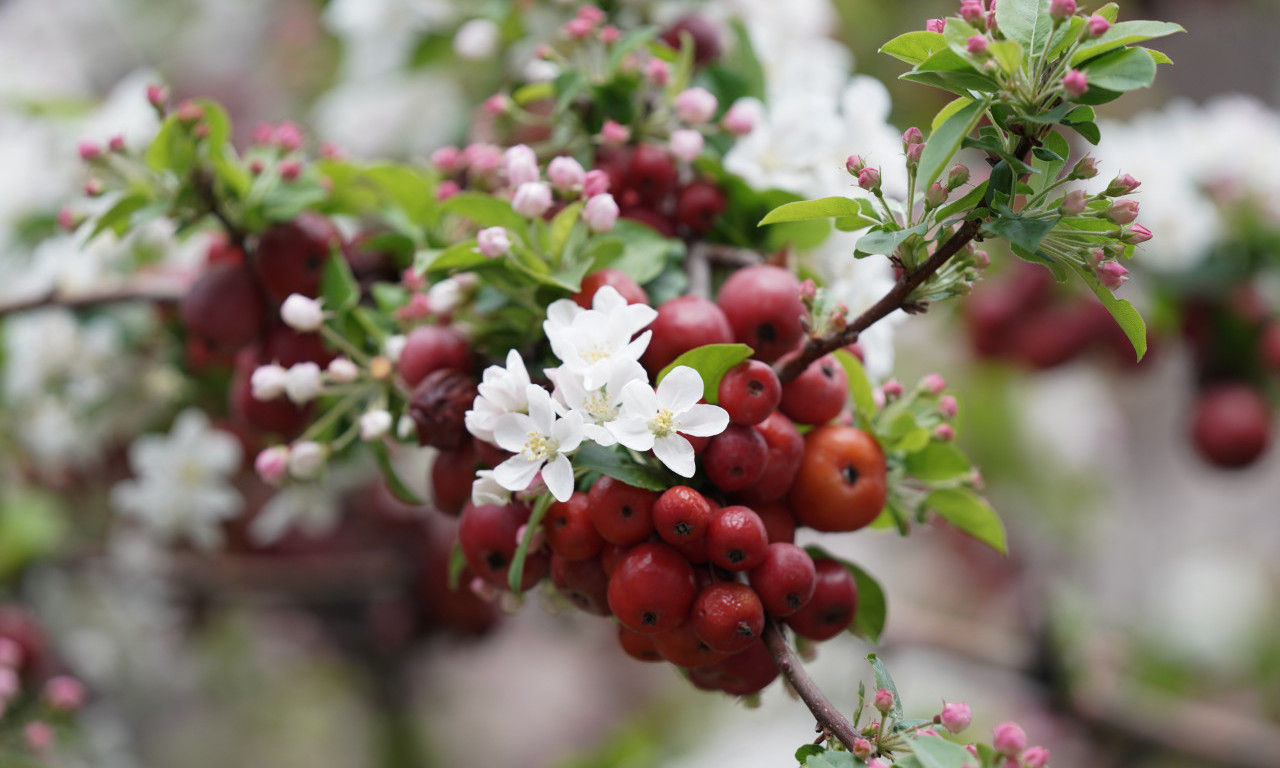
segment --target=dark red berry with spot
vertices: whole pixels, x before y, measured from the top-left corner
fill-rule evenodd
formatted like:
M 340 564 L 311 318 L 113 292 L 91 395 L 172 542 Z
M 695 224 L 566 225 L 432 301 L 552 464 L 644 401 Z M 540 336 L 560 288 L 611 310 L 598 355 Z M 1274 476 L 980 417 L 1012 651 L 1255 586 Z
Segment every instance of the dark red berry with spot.
M 780 673 L 770 653 L 762 641 L 756 640 L 745 650 L 717 663 L 689 670 L 689 681 L 701 690 L 719 691 L 736 696 L 745 696 L 757 693 L 769 685 Z
M 745 650 L 764 630 L 765 612 L 760 598 L 750 586 L 735 582 L 718 582 L 705 587 L 695 600 L 690 617 L 690 623 L 695 634 L 711 649 L 730 654 Z
M 256 251 L 255 268 L 270 297 L 279 303 L 294 293 L 314 298 L 319 296 L 321 276 L 330 256 L 343 247 L 341 233 L 327 218 L 311 212 L 304 212 L 289 222 L 272 225 L 259 238 Z
M 676 628 L 686 620 L 696 594 L 696 584 L 692 565 L 674 549 L 665 543 L 647 542 L 630 549 L 615 568 L 609 581 L 608 598 L 610 609 L 622 624 L 637 632 L 646 633 L 664 632 Z
M 779 378 L 770 365 L 758 360 L 748 360 L 735 366 L 725 373 L 718 386 L 718 404 L 725 409 L 732 423 L 749 426 L 761 423 L 774 413 L 780 402 L 782 388 Z
M 804 452 L 804 439 L 792 421 L 778 411 L 753 428 L 766 440 L 767 452 L 764 468 L 756 483 L 740 492 L 737 497 L 747 504 L 775 501 L 784 497 L 792 486 L 799 471 Z
M 832 638 L 849 628 L 855 616 L 857 608 L 857 589 L 855 580 L 849 570 L 841 562 L 831 559 L 821 559 L 815 562 L 815 586 L 812 598 L 800 609 L 786 618 L 786 623 L 800 636 L 817 641 L 822 641 Z
M 674 190 L 677 182 L 677 170 L 675 162 L 665 149 L 653 144 L 643 144 L 636 147 L 632 152 L 625 179 L 625 189 L 636 192 L 642 201 L 649 202 L 660 200 Z
M 647 539 L 654 532 L 653 517 L 653 506 L 659 496 L 656 492 L 634 487 L 610 477 L 600 477 L 590 490 L 588 497 L 590 519 L 603 540 L 623 546 L 635 545 Z
M 655 646 L 664 659 L 676 666 L 689 669 L 705 666 L 728 658 L 729 654 L 712 648 L 697 635 L 690 622 L 686 622 L 676 628 L 652 635 Z
M 764 437 L 752 427 L 730 424 L 724 431 L 711 439 L 702 456 L 702 463 L 708 477 L 716 486 L 725 491 L 735 491 L 744 489 L 756 483 L 762 476 L 768 453 L 768 448 Z
M 706 182 L 694 182 L 680 191 L 677 197 L 675 213 L 676 220 L 694 234 L 699 235 L 711 230 L 726 206 L 726 196 L 713 184 Z
M 554 552 L 550 556 L 550 573 L 552 581 L 560 594 L 565 597 L 582 611 L 601 616 L 610 616 L 607 594 L 609 580 L 598 557 L 578 560 L 569 560 Z
M 642 634 L 634 631 L 619 623 L 618 628 L 618 637 L 619 643 L 625 653 L 634 659 L 645 662 L 661 662 L 665 661 L 654 642 L 654 634 Z
M 600 554 L 604 541 L 593 524 L 590 516 L 588 494 L 575 491 L 567 501 L 554 503 L 549 507 L 543 523 L 547 544 L 555 553 L 568 560 L 581 560 L 595 557 Z
M 714 512 L 711 504 L 698 490 L 685 486 L 675 486 L 662 493 L 654 504 L 653 511 L 654 526 L 659 536 L 669 543 L 681 548 L 685 545 L 701 541 L 704 537 Z
M 522 505 L 474 505 L 468 501 L 460 515 L 458 527 L 458 542 L 469 567 L 484 581 L 503 589 L 508 588 L 508 573 L 518 546 L 517 533 L 528 521 L 530 510 Z M 529 552 L 524 564 L 521 587 L 525 590 L 533 587 L 549 570 L 549 557 L 545 550 Z
M 473 406 L 477 393 L 477 384 L 470 374 L 449 368 L 432 371 L 414 388 L 410 400 L 408 413 L 414 423 L 420 445 L 427 445 L 443 450 L 454 450 L 471 440 L 465 424 L 465 414 Z
M 262 298 L 248 269 L 236 263 L 224 262 L 208 267 L 189 289 L 181 304 L 181 316 L 187 331 L 207 341 L 214 349 L 231 350 L 245 346 L 257 338 L 265 321 Z
M 410 387 L 414 387 L 434 371 L 447 368 L 467 373 L 472 372 L 473 364 L 470 346 L 466 338 L 452 328 L 435 325 L 423 325 L 412 330 L 407 336 L 399 361 L 400 375 Z
M 806 313 L 800 294 L 800 282 L 793 273 L 786 269 L 770 265 L 756 265 L 737 270 L 723 283 L 716 301 L 723 310 L 733 331 L 735 340 L 752 347 L 756 358 L 767 363 L 772 363 L 798 346 L 805 335 L 801 319 Z
M 779 410 L 796 423 L 811 425 L 825 424 L 838 416 L 843 409 L 848 397 L 848 383 L 846 373 L 834 355 L 828 354 L 814 361 L 797 377 L 783 386 Z
M 795 544 L 778 542 L 768 545 L 763 561 L 749 572 L 749 583 L 758 595 L 767 614 L 780 618 L 792 615 L 806 605 L 813 596 L 816 586 L 816 568 L 813 560 L 805 550 Z
M 765 525 L 758 515 L 748 507 L 736 505 L 723 508 L 711 521 L 706 536 L 708 556 L 714 564 L 731 571 L 745 571 L 755 567 L 764 559 L 769 542 Z
M 723 311 L 714 303 L 699 296 L 685 295 L 666 301 L 656 309 L 658 314 L 649 327 L 653 335 L 641 361 L 652 377 L 681 354 L 697 347 L 709 344 L 733 342 L 733 333 Z

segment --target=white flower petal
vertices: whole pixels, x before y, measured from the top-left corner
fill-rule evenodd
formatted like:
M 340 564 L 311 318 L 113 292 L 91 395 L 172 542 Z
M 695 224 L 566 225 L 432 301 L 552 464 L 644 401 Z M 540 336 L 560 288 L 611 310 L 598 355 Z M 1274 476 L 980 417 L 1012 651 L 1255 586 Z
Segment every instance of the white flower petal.
M 540 460 L 531 460 L 519 454 L 508 459 L 495 467 L 493 477 L 502 487 L 512 491 L 521 491 L 527 488 L 542 467 L 544 462 Z
M 719 406 L 707 404 L 696 404 L 680 415 L 678 430 L 688 435 L 708 437 L 719 434 L 725 430 L 729 422 L 727 411 Z
M 622 390 L 620 397 L 625 415 L 647 420 L 657 414 L 659 407 L 659 401 L 655 392 L 645 380 L 635 380 L 627 384 Z
M 567 454 L 577 449 L 582 441 L 584 430 L 584 422 L 580 413 L 572 412 L 556 421 L 552 428 L 551 436 L 558 445 L 557 451 L 561 454 Z
M 643 451 L 650 450 L 654 444 L 654 436 L 645 419 L 634 417 L 624 417 L 604 425 L 616 439 L 618 443 L 634 450 Z
M 536 431 L 536 427 L 529 415 L 508 413 L 498 418 L 494 426 L 493 435 L 497 445 L 505 450 L 517 453 L 522 451 L 530 433 Z
M 583 425 L 583 437 L 599 445 L 607 447 L 616 444 L 617 440 L 611 432 L 604 426 L 588 423 Z
M 659 407 L 667 409 L 677 414 L 690 410 L 704 395 L 704 383 L 700 374 L 692 368 L 682 365 L 671 370 L 658 385 L 656 392 Z
M 694 450 L 688 440 L 676 434 L 658 438 L 654 441 L 653 450 L 654 455 L 664 464 L 672 470 L 683 477 L 692 477 L 695 471 Z
M 567 501 L 572 494 L 574 489 L 573 470 L 568 458 L 560 454 L 543 469 L 542 477 L 547 488 L 558 501 Z

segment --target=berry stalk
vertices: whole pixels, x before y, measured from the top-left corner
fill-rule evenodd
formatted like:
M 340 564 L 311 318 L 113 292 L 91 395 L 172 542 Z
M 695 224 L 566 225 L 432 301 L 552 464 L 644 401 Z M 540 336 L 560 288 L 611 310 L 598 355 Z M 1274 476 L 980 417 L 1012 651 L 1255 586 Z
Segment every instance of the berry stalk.
M 852 752 L 855 743 L 861 736 L 852 724 L 825 695 L 804 669 L 776 622 L 767 621 L 762 637 L 779 670 L 815 717 L 825 734 L 835 737 Z

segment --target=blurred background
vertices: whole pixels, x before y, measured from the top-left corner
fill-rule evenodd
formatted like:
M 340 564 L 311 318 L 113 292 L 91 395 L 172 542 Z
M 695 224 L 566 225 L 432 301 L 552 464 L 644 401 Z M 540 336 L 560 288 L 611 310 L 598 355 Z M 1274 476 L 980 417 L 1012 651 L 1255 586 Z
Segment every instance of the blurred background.
M 1136 196 L 1155 238 L 1142 248 L 1121 291 L 1149 320 L 1151 354 L 1135 365 L 1104 311 L 1014 259 L 998 258 L 994 275 L 965 300 L 893 327 L 893 377 L 907 384 L 941 371 L 962 400 L 961 435 L 1009 532 L 1010 554 L 1004 558 L 938 524 L 904 539 L 884 531 L 827 536 L 826 545 L 874 572 L 889 592 L 889 626 L 878 651 L 894 673 L 910 716 L 931 717 L 944 700 L 970 703 L 977 732 L 1013 718 L 1053 751 L 1055 766 L 1278 766 L 1280 754 L 1280 452 L 1271 447 L 1280 363 L 1280 62 L 1272 38 L 1280 12 L 1270 0 L 1148 0 L 1123 4 L 1122 17 L 1177 21 L 1190 32 L 1155 44 L 1173 59 L 1152 88 L 1102 108 L 1101 174 L 1130 173 L 1144 183 Z M 156 326 L 143 307 L 123 306 L 85 315 L 55 308 L 0 318 L 0 630 L 84 680 L 91 693 L 77 731 L 52 763 L 102 768 L 245 765 L 376 766 L 784 766 L 813 732 L 810 714 L 775 684 L 755 706 L 692 690 L 670 667 L 641 665 L 620 653 L 609 623 L 558 610 L 539 596 L 513 612 L 453 602 L 439 591 L 450 531 L 367 484 L 368 472 L 333 478 L 298 509 L 345 508 L 342 525 L 324 537 L 290 536 L 264 558 L 167 553 L 112 519 L 108 489 L 128 474 L 126 450 L 135 436 L 168 423 L 184 393 L 171 355 L 156 353 Z M 243 144 L 257 122 L 291 120 L 352 156 L 423 160 L 433 148 L 466 142 L 474 108 L 505 83 L 524 77 L 530 53 L 578 4 L 519 0 L 521 24 L 505 0 L 0 0 L 0 303 L 47 289 L 100 285 L 144 263 L 194 267 L 204 246 L 177 247 L 163 230 L 85 249 L 55 231 L 58 209 L 81 188 L 78 140 L 144 142 L 157 125 L 142 91 L 164 81 L 177 97 L 211 97 L 226 105 Z M 665 2 L 621 1 L 603 5 L 634 20 L 666 25 L 693 13 L 720 25 L 740 18 L 779 93 L 800 50 L 825 57 L 845 121 L 862 126 L 835 138 L 837 156 L 863 150 L 858 139 L 927 124 L 942 103 L 931 91 L 896 79 L 903 65 L 875 51 L 887 39 L 953 12 L 953 3 L 856 0 Z M 810 671 L 845 712 L 852 709 L 870 647 L 850 635 L 824 644 Z M 240 492 L 261 505 L 268 490 L 247 484 Z

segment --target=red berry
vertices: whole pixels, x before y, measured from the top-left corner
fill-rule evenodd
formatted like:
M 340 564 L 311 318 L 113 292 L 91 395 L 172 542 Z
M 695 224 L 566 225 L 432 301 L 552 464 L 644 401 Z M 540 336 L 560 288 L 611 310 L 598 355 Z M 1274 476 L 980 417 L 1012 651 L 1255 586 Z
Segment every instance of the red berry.
M 704 588 L 695 600 L 690 617 L 690 623 L 695 634 L 713 650 L 731 654 L 744 650 L 763 632 L 765 619 L 764 608 L 760 598 L 752 588 L 744 584 L 733 582 L 717 582 Z
M 654 530 L 652 510 L 659 493 L 634 487 L 605 475 L 595 482 L 588 494 L 590 519 L 603 540 L 623 546 L 635 545 L 647 539 Z
M 674 161 L 665 149 L 653 144 L 641 144 L 633 150 L 625 180 L 625 188 L 636 192 L 642 201 L 653 202 L 663 198 L 674 189 L 677 182 L 677 169 Z
M 1272 418 L 1269 405 L 1259 392 L 1251 386 L 1243 383 L 1221 383 L 1204 390 L 1197 399 L 1192 419 L 1192 433 L 1195 446 L 1201 456 L 1214 465 L 1225 468 L 1241 468 L 1253 463 L 1268 449 L 1271 440 Z
M 238 264 L 224 262 L 209 267 L 193 284 L 182 301 L 180 310 L 183 322 L 189 332 L 208 341 L 218 349 L 237 349 L 253 341 L 261 331 L 265 319 L 262 300 L 254 280 L 246 268 Z
M 552 582 L 560 593 L 581 610 L 595 615 L 606 616 L 610 615 L 607 596 L 609 578 L 605 573 L 599 559 L 594 557 L 580 560 L 569 560 L 553 552 L 550 559 L 550 571 Z
M 655 644 L 653 634 L 642 634 L 629 629 L 624 625 L 618 624 L 618 637 L 620 645 L 626 653 L 634 659 L 645 662 L 660 662 L 664 661 Z
M 766 461 L 761 475 L 755 484 L 737 494 L 745 503 L 773 501 L 784 497 L 792 485 L 799 470 L 804 452 L 804 438 L 789 418 L 777 411 L 753 428 L 764 438 L 767 448 Z
M 712 648 L 697 635 L 690 622 L 686 622 L 675 628 L 652 635 L 654 644 L 663 658 L 676 666 L 684 668 L 693 668 L 702 667 L 728 658 L 729 654 Z
M 449 451 L 441 451 L 436 457 L 431 468 L 431 500 L 436 509 L 447 514 L 458 515 L 470 497 L 477 464 L 476 453 L 473 442 L 468 441 L 460 448 Z
M 461 513 L 458 526 L 458 542 L 469 567 L 483 580 L 502 589 L 508 588 L 508 571 L 518 547 L 517 532 L 528 521 L 530 510 L 522 505 L 514 504 L 504 506 L 490 505 L 478 506 L 468 502 Z M 531 588 L 548 572 L 550 558 L 545 551 L 530 551 L 525 561 L 521 584 L 523 591 Z
M 263 340 L 259 360 L 276 363 L 286 368 L 301 362 L 313 362 L 324 368 L 337 356 L 335 352 L 326 346 L 320 333 L 302 333 L 284 325 L 277 325 L 270 329 Z
M 608 589 L 608 602 L 611 610 L 621 623 L 633 630 L 643 633 L 655 633 L 673 629 L 685 621 L 696 594 L 695 578 L 692 566 L 674 549 L 665 543 L 647 542 L 633 547 L 617 565 L 610 579 Z
M 789 508 L 782 501 L 770 501 L 751 504 L 751 508 L 756 511 L 765 525 L 768 537 L 769 543 L 783 542 L 790 543 L 794 542 L 797 523 Z
M 755 484 L 762 476 L 768 453 L 768 448 L 764 437 L 752 427 L 731 424 L 721 433 L 713 437 L 702 455 L 702 463 L 709 480 L 722 490 L 729 491 L 741 490 Z
M 701 65 L 720 57 L 722 49 L 720 40 L 721 33 L 714 23 L 704 17 L 696 15 L 689 15 L 681 18 L 662 33 L 661 40 L 672 48 L 679 50 L 681 46 L 681 31 L 686 33 L 693 39 L 695 64 Z
M 821 559 L 815 562 L 815 588 L 812 598 L 800 609 L 786 618 L 786 622 L 799 636 L 818 641 L 827 640 L 843 632 L 851 625 L 857 610 L 857 592 L 856 583 L 850 571 L 840 562 L 832 559 Z
M 778 667 L 762 641 L 756 640 L 745 650 L 717 663 L 689 670 L 690 683 L 703 690 L 717 690 L 734 696 L 745 696 L 757 693 L 769 685 L 779 674 Z
M 641 361 L 651 376 L 655 375 L 684 352 L 708 344 L 734 342 L 733 334 L 723 311 L 713 302 L 697 296 L 685 295 L 667 301 L 657 308 L 657 316 L 649 327 L 653 335 Z
M 887 497 L 887 462 L 883 450 L 871 434 L 850 426 L 833 424 L 816 428 L 805 435 L 805 450 L 799 471 L 787 497 L 788 504 L 798 524 L 829 532 L 853 531 L 870 524 L 883 510 Z
M 730 571 L 743 571 L 751 569 L 763 561 L 769 543 L 766 529 L 762 520 L 753 510 L 744 506 L 731 506 L 723 508 L 712 520 L 706 534 L 707 550 L 711 562 Z
M 714 512 L 711 504 L 700 492 L 685 486 L 675 486 L 662 493 L 653 506 L 653 520 L 656 531 L 664 540 L 683 550 L 683 546 L 701 541 L 704 537 Z
M 547 543 L 554 552 L 567 560 L 581 560 L 596 557 L 602 549 L 604 542 L 591 520 L 587 493 L 575 492 L 566 502 L 554 502 L 549 508 L 543 522 Z
M 717 302 L 724 312 L 732 328 L 735 340 L 751 346 L 757 359 L 770 364 L 797 347 L 805 334 L 800 319 L 807 313 L 800 298 L 800 282 L 790 270 L 770 265 L 756 265 L 737 270 L 725 281 L 718 295 Z
M 399 362 L 400 374 L 409 387 L 414 387 L 434 371 L 448 368 L 468 373 L 472 371 L 472 358 L 470 346 L 465 337 L 452 328 L 434 325 L 424 325 L 413 329 L 407 336 Z
M 648 227 L 664 237 L 674 237 L 676 233 L 674 223 L 669 216 L 651 208 L 641 205 L 626 205 L 621 210 L 620 214 L 621 218 L 637 222 Z M 628 195 L 637 196 L 629 190 L 624 193 L 624 201 Z
M 303 212 L 292 221 L 273 225 L 260 236 L 257 245 L 255 266 L 260 278 L 268 293 L 278 303 L 294 293 L 315 297 L 319 295 L 321 276 L 332 252 L 343 245 L 340 232 L 329 220 L 315 213 Z
M 808 553 L 800 547 L 789 543 L 771 543 L 767 548 L 764 560 L 749 572 L 749 582 L 758 595 L 767 614 L 777 617 L 786 617 L 801 609 L 813 596 L 816 584 L 816 571 L 814 562 Z
M 612 287 L 619 292 L 628 304 L 649 304 L 648 296 L 640 285 L 629 275 L 621 270 L 607 268 L 590 273 L 583 278 L 578 292 L 570 296 L 577 304 L 586 309 L 592 308 L 595 294 L 601 288 L 607 285 Z
M 691 184 L 680 191 L 677 197 L 675 215 L 678 222 L 686 227 L 695 235 L 700 235 L 712 229 L 726 205 L 725 195 L 714 184 L 699 181 Z
M 839 416 L 848 398 L 848 383 L 846 373 L 834 355 L 828 354 L 814 361 L 797 377 L 783 386 L 780 410 L 796 423 L 814 425 L 824 424 Z
M 718 387 L 718 404 L 725 409 L 733 423 L 748 426 L 758 424 L 774 413 L 780 401 L 782 388 L 777 375 L 769 365 L 758 360 L 748 360 L 732 368 L 723 375 Z

